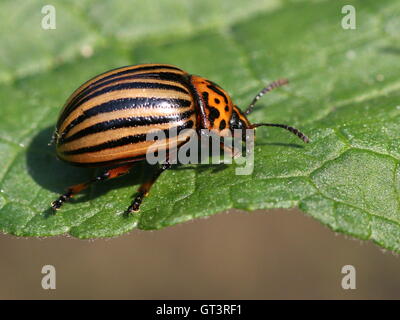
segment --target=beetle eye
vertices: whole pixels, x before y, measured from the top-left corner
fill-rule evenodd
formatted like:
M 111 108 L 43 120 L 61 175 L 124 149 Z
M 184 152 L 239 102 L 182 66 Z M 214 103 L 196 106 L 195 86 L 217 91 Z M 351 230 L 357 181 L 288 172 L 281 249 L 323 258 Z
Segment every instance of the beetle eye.
M 243 127 L 243 123 L 240 119 L 237 113 L 234 111 L 231 118 L 230 123 L 230 128 L 233 129 L 242 129 Z

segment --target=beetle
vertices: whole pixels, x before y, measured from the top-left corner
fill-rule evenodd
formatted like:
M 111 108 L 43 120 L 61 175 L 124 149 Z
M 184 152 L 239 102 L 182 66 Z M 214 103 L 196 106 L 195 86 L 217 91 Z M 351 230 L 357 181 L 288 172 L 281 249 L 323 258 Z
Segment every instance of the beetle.
M 152 142 L 146 140 L 146 134 L 151 130 L 163 130 L 176 129 L 178 133 L 183 129 L 192 128 L 196 130 L 206 129 L 221 132 L 225 129 L 254 129 L 261 126 L 279 127 L 288 130 L 307 143 L 309 139 L 296 128 L 284 124 L 264 123 L 251 124 L 247 117 L 252 111 L 257 101 L 266 93 L 287 83 L 287 79 L 281 79 L 268 85 L 256 95 L 246 110 L 242 112 L 232 101 L 227 92 L 215 83 L 202 77 L 190 74 L 173 65 L 165 64 L 141 64 L 114 69 L 101 74 L 87 81 L 72 93 L 60 113 L 52 140 L 56 145 L 56 153 L 59 158 L 73 165 L 91 167 L 112 167 L 90 181 L 72 186 L 56 200 L 52 203 L 52 208 L 57 211 L 63 204 L 92 183 L 115 178 L 129 172 L 135 162 L 145 160 L 146 152 Z M 128 213 L 139 211 L 140 204 L 162 172 L 172 166 L 168 161 L 160 166 L 151 179 L 140 186 L 137 195 L 127 210 Z M 179 148 L 185 142 L 178 142 L 174 145 L 168 145 L 168 138 L 165 138 L 164 149 Z

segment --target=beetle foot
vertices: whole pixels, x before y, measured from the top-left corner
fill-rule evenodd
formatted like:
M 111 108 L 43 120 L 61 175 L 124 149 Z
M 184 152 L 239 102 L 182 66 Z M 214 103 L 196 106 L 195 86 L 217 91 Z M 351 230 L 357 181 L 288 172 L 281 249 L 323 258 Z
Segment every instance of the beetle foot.
M 70 199 L 72 195 L 72 191 L 70 189 L 68 192 L 62 195 L 56 200 L 51 203 L 51 206 L 54 211 L 55 211 L 59 210 L 64 203 Z
M 135 213 L 140 211 L 140 206 L 142 202 L 145 195 L 141 193 L 137 196 L 136 197 L 130 206 L 128 207 L 127 212 L 128 215 Z

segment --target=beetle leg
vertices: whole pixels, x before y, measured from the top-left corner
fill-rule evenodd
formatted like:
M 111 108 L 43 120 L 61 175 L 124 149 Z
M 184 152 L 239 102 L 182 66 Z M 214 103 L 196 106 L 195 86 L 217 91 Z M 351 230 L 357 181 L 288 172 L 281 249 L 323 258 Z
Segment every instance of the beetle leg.
M 129 207 L 128 206 L 127 213 L 129 214 L 133 212 L 138 212 L 141 204 L 143 200 L 148 194 L 152 186 L 163 172 L 168 169 L 172 167 L 170 163 L 165 163 L 160 167 L 150 180 L 144 183 L 140 186 L 138 190 L 138 194 L 133 201 Z
M 220 144 L 220 145 L 223 150 L 228 154 L 228 156 L 234 159 L 238 158 L 241 155 L 240 150 L 237 149 L 237 148 L 225 145 L 222 141 Z
M 118 167 L 108 170 L 104 172 L 98 176 L 87 182 L 75 185 L 69 188 L 65 194 L 61 195 L 58 199 L 54 201 L 51 205 L 54 210 L 59 210 L 63 203 L 68 201 L 75 195 L 85 189 L 91 184 L 97 182 L 103 181 L 119 177 L 129 172 L 133 165 L 134 164 L 129 164 L 122 166 Z

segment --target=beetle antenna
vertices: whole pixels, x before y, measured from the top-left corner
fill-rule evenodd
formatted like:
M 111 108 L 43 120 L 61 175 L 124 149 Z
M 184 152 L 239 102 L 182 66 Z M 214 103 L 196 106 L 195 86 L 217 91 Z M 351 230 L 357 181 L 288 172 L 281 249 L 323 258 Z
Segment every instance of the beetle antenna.
M 271 83 L 263 89 L 256 95 L 251 103 L 245 111 L 244 114 L 247 115 L 251 113 L 256 103 L 263 95 L 272 90 L 281 86 L 288 84 L 288 79 L 283 79 L 285 78 L 281 79 L 280 79 Z
M 287 130 L 291 132 L 301 139 L 303 142 L 307 143 L 310 141 L 308 137 L 296 128 L 283 124 L 264 123 L 260 123 L 256 124 L 253 124 L 248 128 L 251 129 L 262 126 L 264 126 L 279 127 Z

